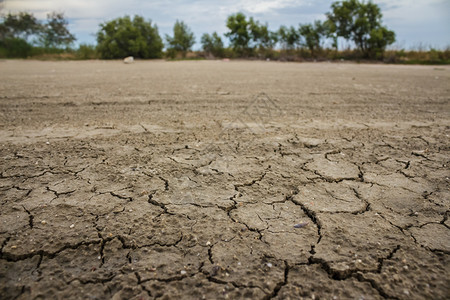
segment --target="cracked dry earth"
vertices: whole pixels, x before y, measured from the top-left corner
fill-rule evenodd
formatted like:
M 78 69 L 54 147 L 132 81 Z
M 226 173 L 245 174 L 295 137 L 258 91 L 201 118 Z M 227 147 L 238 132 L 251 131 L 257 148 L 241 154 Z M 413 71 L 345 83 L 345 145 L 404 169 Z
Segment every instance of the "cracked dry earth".
M 139 61 L 129 66 L 116 61 L 62 62 L 0 61 L 0 246 L 0 299 L 169 299 L 174 298 L 197 299 L 448 299 L 450 292 L 449 169 L 450 67 L 369 65 L 317 63 L 227 62 L 217 61 L 185 62 Z

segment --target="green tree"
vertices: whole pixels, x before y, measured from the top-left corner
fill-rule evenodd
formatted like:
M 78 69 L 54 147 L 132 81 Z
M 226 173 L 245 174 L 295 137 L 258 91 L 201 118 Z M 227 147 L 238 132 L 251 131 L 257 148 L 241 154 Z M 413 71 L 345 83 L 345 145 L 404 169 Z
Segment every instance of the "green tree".
M 254 42 L 255 46 L 259 47 L 260 50 L 273 49 L 275 45 L 278 41 L 278 37 L 277 33 L 271 32 L 268 28 L 268 24 L 261 25 L 258 21 L 254 21 L 253 18 L 250 18 L 249 23 L 249 27 L 252 40 Z
M 38 20 L 32 14 L 24 12 L 20 12 L 17 14 L 12 14 L 10 13 L 3 17 L 3 21 L 0 25 L 0 39 L 11 38 L 17 38 L 22 39 L 28 41 L 29 36 L 37 34 L 41 31 L 42 27 Z
M 151 58 L 160 58 L 162 55 L 163 43 L 158 31 L 156 24 L 152 25 L 151 21 L 147 21 L 142 17 L 137 15 L 132 19 L 128 16 L 118 18 L 108 22 L 100 24 L 100 29 L 97 33 L 97 50 L 101 57 L 106 59 L 123 58 L 129 56 L 146 59 Z
M 327 19 L 322 23 L 324 34 L 326 38 L 331 39 L 332 43 L 332 48 L 334 48 L 337 53 L 338 47 L 338 38 L 334 25 L 331 21 Z
M 307 47 L 310 50 L 311 56 L 316 57 L 321 48 L 323 39 L 326 37 L 326 28 L 321 21 L 317 20 L 312 24 L 308 24 L 300 25 L 299 29 L 299 33 L 303 38 L 303 45 Z
M 260 24 L 259 21 L 255 20 L 251 17 L 247 20 L 245 15 L 243 13 L 239 12 L 228 17 L 226 25 L 230 31 L 225 34 L 230 40 L 231 46 L 236 53 L 242 56 L 248 56 L 252 55 L 254 50 L 256 47 L 260 50 L 272 50 L 278 41 L 278 34 L 269 30 L 267 24 Z
M 288 28 L 285 26 L 281 26 L 278 31 L 278 36 L 281 47 L 285 50 L 292 50 L 296 48 L 296 47 L 300 42 L 300 36 L 296 29 L 292 26 Z
M 240 12 L 239 13 L 231 15 L 228 17 L 226 26 L 228 27 L 229 31 L 224 35 L 229 38 L 232 47 L 238 54 L 243 55 L 249 55 L 252 50 L 251 44 L 252 36 L 250 30 L 250 22 L 246 20 L 246 16 Z
M 59 48 L 64 46 L 69 47 L 76 39 L 74 35 L 69 31 L 68 26 L 68 22 L 65 18 L 63 13 L 51 12 L 53 13 L 47 14 L 47 23 L 43 25 L 40 35 L 40 42 L 44 48 Z
M 212 55 L 215 57 L 223 57 L 224 53 L 224 46 L 223 42 L 221 38 L 217 33 L 218 32 L 215 32 L 211 35 L 206 33 L 202 35 L 201 40 L 203 51 Z
M 2 21 L 0 24 L 0 55 L 5 57 L 16 58 L 25 58 L 31 55 L 33 47 L 30 41 L 29 43 L 29 37 L 38 34 L 42 28 L 41 25 L 33 15 L 25 12 L 21 12 L 17 14 L 12 14 L 10 13 L 2 17 Z
M 168 44 L 168 50 L 170 51 L 181 52 L 183 57 L 185 57 L 187 52 L 191 49 L 195 42 L 195 37 L 188 26 L 182 21 L 177 20 L 174 25 L 173 30 L 173 37 L 166 35 L 166 40 Z
M 382 16 L 379 6 L 369 1 L 367 3 L 356 0 L 346 0 L 341 2 L 334 2 L 331 6 L 331 12 L 327 13 L 327 17 L 330 25 L 331 31 L 337 33 L 335 34 L 348 40 L 352 40 L 365 57 L 372 57 L 377 53 L 383 53 L 386 46 L 395 42 L 395 33 L 382 26 Z
M 368 42 L 369 56 L 375 58 L 379 59 L 383 57 L 384 51 L 387 46 L 395 42 L 395 33 L 389 30 L 385 27 L 381 26 L 382 27 L 376 28 L 371 30 L 370 35 Z

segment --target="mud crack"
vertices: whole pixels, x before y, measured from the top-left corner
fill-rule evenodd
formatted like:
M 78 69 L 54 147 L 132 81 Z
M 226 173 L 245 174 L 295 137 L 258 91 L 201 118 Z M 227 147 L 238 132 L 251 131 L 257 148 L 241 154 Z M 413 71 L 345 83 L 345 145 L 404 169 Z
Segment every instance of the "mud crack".
M 285 286 L 288 282 L 289 268 L 290 268 L 287 262 L 288 261 L 284 261 L 285 268 L 284 269 L 284 276 L 283 281 L 278 282 L 272 292 L 264 297 L 263 299 L 266 300 L 272 299 L 276 297 L 283 286 Z
M 308 208 L 302 203 L 299 201 L 297 201 L 293 198 L 299 193 L 299 189 L 295 189 L 289 196 L 286 196 L 285 201 L 290 201 L 296 205 L 300 206 L 301 209 L 316 226 L 317 228 L 318 239 L 316 243 L 317 244 L 319 244 L 322 238 L 321 229 L 322 228 L 320 220 L 319 221 L 316 215 L 316 212 Z
M 29 215 L 29 225 L 31 229 L 34 227 L 34 217 L 32 213 L 27 209 L 26 210 L 25 206 L 22 206 L 27 214 Z
M 154 195 L 155 195 L 157 191 L 155 190 L 148 195 L 148 203 L 159 207 L 162 208 L 164 213 L 170 215 L 174 215 L 173 213 L 169 212 L 165 204 L 162 203 L 157 201 L 154 199 Z
M 346 280 L 353 277 L 363 282 L 369 282 L 373 288 L 377 290 L 377 291 L 382 297 L 390 299 L 399 299 L 387 294 L 379 284 L 374 280 L 363 277 L 365 273 L 381 273 L 383 265 L 385 260 L 391 259 L 400 248 L 402 246 L 398 245 L 392 250 L 391 250 L 387 256 L 378 258 L 378 264 L 376 269 L 370 270 L 349 269 L 345 270 L 336 270 L 331 267 L 329 262 L 323 259 L 317 258 L 311 255 L 308 260 L 308 264 L 317 264 L 334 280 Z

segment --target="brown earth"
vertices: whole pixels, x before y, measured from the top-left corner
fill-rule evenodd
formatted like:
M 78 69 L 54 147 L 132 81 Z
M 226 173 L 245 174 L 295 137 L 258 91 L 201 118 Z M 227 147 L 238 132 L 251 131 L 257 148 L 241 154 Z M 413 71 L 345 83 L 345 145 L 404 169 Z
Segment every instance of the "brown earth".
M 450 294 L 450 194 L 449 185 L 450 67 L 369 65 L 317 63 L 231 62 L 214 61 L 186 62 L 138 61 L 130 66 L 117 61 L 63 62 L 0 61 L 0 299 L 146 299 L 151 298 L 218 299 L 222 298 L 283 299 L 446 299 Z

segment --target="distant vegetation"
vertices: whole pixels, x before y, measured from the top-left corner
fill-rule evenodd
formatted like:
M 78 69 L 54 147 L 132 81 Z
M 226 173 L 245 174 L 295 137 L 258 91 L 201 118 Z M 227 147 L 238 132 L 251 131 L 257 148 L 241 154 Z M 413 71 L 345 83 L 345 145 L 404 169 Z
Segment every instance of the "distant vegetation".
M 167 47 L 167 55 L 173 59 L 177 54 L 177 53 L 181 53 L 182 57 L 186 57 L 187 52 L 191 50 L 192 46 L 195 44 L 195 39 L 194 35 L 190 30 L 188 26 L 183 22 L 177 20 L 174 26 L 173 31 L 173 37 L 166 35 Z
M 62 13 L 55 13 L 48 14 L 46 22 L 40 22 L 31 14 L 23 12 L 17 14 L 8 14 L 3 17 L 3 21 L 0 24 L 0 57 L 18 57 L 22 58 L 51 53 L 62 53 L 75 41 L 75 37 L 68 31 L 68 23 Z
M 151 21 L 145 21 L 143 17 L 136 16 L 132 19 L 126 15 L 125 17 L 116 19 L 106 23 L 100 24 L 100 29 L 97 34 L 97 49 L 100 57 L 105 59 L 122 58 L 129 56 L 146 59 L 151 58 L 162 58 L 163 43 L 158 31 L 156 24 L 152 25 Z
M 226 21 L 227 31 L 222 38 L 217 32 L 205 33 L 201 36 L 201 51 L 191 51 L 195 41 L 195 37 L 188 25 L 178 19 L 173 28 L 173 35 L 165 35 L 165 44 L 156 25 L 140 16 L 118 18 L 101 24 L 97 33 L 97 45 L 80 44 L 77 49 L 72 48 L 76 37 L 68 31 L 68 22 L 62 13 L 50 13 L 45 22 L 40 22 L 31 14 L 25 12 L 4 15 L 0 24 L 0 57 L 11 58 L 66 59 L 118 59 L 130 56 L 137 58 L 204 59 L 225 58 L 264 59 L 288 61 L 321 60 L 377 60 L 392 63 L 437 64 L 450 64 L 450 50 L 421 49 L 417 51 L 385 50 L 395 42 L 395 33 L 383 25 L 380 8 L 372 2 L 362 2 L 358 0 L 346 0 L 333 3 L 324 21 L 316 21 L 312 23 L 302 23 L 297 26 L 281 26 L 277 31 L 270 31 L 268 23 L 261 23 L 253 18 L 249 18 L 240 12 L 230 15 Z M 345 49 L 338 49 L 339 42 L 343 42 L 347 45 Z M 228 48 L 224 45 L 228 40 Z

